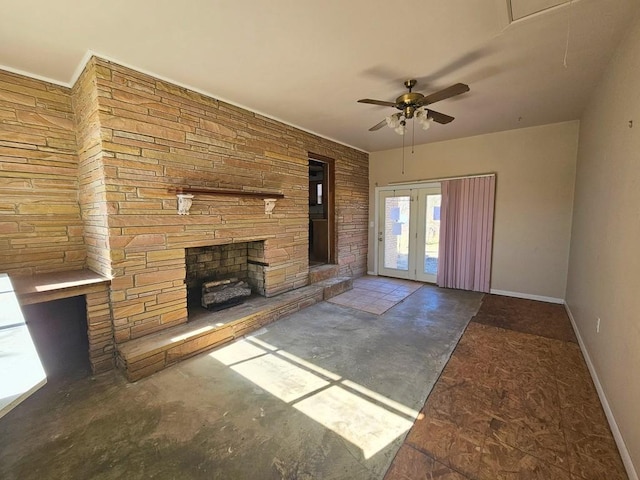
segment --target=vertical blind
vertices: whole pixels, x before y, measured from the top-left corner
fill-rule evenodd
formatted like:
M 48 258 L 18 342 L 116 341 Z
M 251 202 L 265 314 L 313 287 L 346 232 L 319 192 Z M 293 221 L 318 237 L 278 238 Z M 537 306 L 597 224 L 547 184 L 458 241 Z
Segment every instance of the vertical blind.
M 465 178 L 442 181 L 442 194 L 439 257 L 437 284 L 442 287 L 486 292 L 490 291 L 491 266 L 495 189 L 495 175 Z

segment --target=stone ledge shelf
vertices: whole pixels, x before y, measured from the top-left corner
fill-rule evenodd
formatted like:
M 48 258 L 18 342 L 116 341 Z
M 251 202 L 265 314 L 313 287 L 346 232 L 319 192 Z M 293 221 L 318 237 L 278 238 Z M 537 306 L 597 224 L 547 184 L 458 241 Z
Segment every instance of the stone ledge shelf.
M 110 284 L 110 279 L 89 270 L 88 269 L 38 274 L 31 276 L 16 276 L 11 278 L 15 291 L 22 305 L 39 303 L 91 293 L 104 291 L 106 285 Z
M 201 195 L 222 196 L 233 196 L 237 197 L 242 196 L 246 197 L 259 198 L 263 199 L 265 203 L 265 214 L 271 215 L 278 199 L 284 198 L 284 194 L 277 192 L 264 192 L 240 190 L 204 188 L 178 187 L 176 188 L 169 188 L 169 193 L 175 194 L 178 199 L 178 215 L 189 215 L 189 211 L 195 194 Z

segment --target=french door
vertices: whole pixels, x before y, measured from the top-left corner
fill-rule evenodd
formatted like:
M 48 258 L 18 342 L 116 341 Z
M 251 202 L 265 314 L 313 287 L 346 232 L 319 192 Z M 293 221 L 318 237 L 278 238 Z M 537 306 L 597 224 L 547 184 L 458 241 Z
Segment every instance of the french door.
M 378 273 L 381 275 L 436 283 L 438 261 L 440 210 L 441 197 L 439 184 L 429 184 L 420 188 L 402 189 L 380 189 L 378 201 L 379 216 L 378 221 Z
M 378 274 L 400 278 L 410 278 L 409 252 L 412 245 L 410 234 L 410 226 L 416 213 L 412 207 L 413 201 L 411 190 L 395 190 L 393 191 L 379 191 L 379 200 L 378 240 L 379 244 L 378 255 Z

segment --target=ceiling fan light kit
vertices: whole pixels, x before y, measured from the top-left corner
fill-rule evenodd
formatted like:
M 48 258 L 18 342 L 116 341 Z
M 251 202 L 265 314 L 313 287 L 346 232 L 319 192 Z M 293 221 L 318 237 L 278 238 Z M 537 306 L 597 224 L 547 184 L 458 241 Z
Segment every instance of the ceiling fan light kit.
M 401 114 L 397 113 L 386 117 L 385 120 L 388 127 L 396 129 L 400 124 L 400 120 Z
M 386 117 L 385 121 L 388 127 L 393 129 L 397 134 L 404 135 L 406 132 L 406 121 L 408 118 L 413 118 L 418 121 L 419 124 L 423 130 L 428 130 L 433 122 L 433 118 L 429 117 L 427 109 L 419 108 L 412 117 L 408 117 L 399 113 L 394 114 Z
M 420 93 L 414 92 L 412 90 L 418 82 L 414 79 L 404 81 L 405 87 L 410 91 L 397 97 L 395 102 L 367 99 L 358 100 L 359 103 L 363 103 L 397 108 L 400 112 L 388 116 L 382 121 L 368 130 L 375 131 L 386 125 L 400 135 L 406 134 L 406 121 L 410 119 L 417 120 L 423 130 L 429 129 L 433 122 L 444 124 L 452 122 L 455 118 L 427 108 L 428 105 L 456 96 L 469 91 L 469 86 L 462 83 L 458 83 L 437 92 L 426 96 Z
M 433 122 L 433 118 L 432 118 L 428 116 L 428 112 L 424 109 L 419 109 L 416 114 L 416 119 L 420 125 L 423 130 L 428 130 L 431 126 Z

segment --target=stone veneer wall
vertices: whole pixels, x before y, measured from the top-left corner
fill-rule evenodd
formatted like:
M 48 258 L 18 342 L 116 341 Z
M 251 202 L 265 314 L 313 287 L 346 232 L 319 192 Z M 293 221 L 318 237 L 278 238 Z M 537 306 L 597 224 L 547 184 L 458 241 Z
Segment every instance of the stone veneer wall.
M 0 271 L 16 276 L 83 268 L 86 254 L 78 197 L 78 164 L 70 90 L 7 72 L 0 71 Z
M 366 272 L 368 190 L 368 155 L 250 112 L 101 59 L 93 59 L 89 68 L 95 68 L 108 218 L 110 258 L 113 275 L 111 294 L 116 342 L 119 343 L 187 321 L 184 248 L 265 239 L 264 262 L 265 295 L 270 296 L 308 284 L 308 156 L 309 152 L 336 159 L 336 209 L 338 236 L 338 257 L 341 273 L 356 276 Z M 166 190 L 179 186 L 281 191 L 286 197 L 278 201 L 273 215 L 265 215 L 262 199 L 196 195 L 189 217 L 176 215 L 176 197 Z
M 106 199 L 106 187 L 104 179 L 105 174 L 102 159 L 102 143 L 99 119 L 98 91 L 96 87 L 95 63 L 91 60 L 72 89 L 72 104 L 75 116 L 75 123 L 79 164 L 78 172 L 79 186 L 79 200 L 84 228 L 84 239 L 87 250 L 87 267 L 107 277 L 111 277 L 111 255 L 109 247 L 108 206 Z
M 264 295 L 270 296 L 308 284 L 308 153 L 335 159 L 337 255 L 341 275 L 359 276 L 366 273 L 368 188 L 368 155 L 228 104 L 103 60 L 92 58 L 72 90 L 0 71 L 0 234 L 0 270 L 15 274 L 29 274 L 53 270 L 69 270 L 87 267 L 104 275 L 113 275 L 109 295 L 113 333 L 116 344 L 187 321 L 184 248 L 208 245 L 264 240 Z M 269 217 L 261 199 L 196 195 L 189 217 L 176 215 L 176 197 L 166 189 L 180 186 L 280 191 L 284 194 Z M 113 342 L 105 339 L 112 333 L 103 323 L 107 308 L 96 298 L 102 352 L 108 357 Z
M 115 360 L 114 355 L 115 349 L 112 317 L 109 298 L 109 291 L 106 287 L 101 291 L 94 291 L 85 295 L 86 303 L 87 333 L 89 344 L 89 359 L 93 373 L 99 373 L 113 369 L 115 365 Z
M 76 130 L 80 141 L 84 130 L 73 120 L 89 116 L 73 114 L 71 90 L 0 70 L 0 271 L 16 276 L 81 269 L 87 265 L 102 273 L 109 273 L 91 261 L 91 253 L 87 256 L 87 245 L 90 253 L 94 243 L 91 234 L 93 226 L 84 215 L 85 209 L 78 197 L 83 198 L 84 170 L 83 164 L 87 148 L 80 148 L 79 158 L 76 137 Z M 105 287 L 94 287 L 86 296 L 86 310 L 89 346 L 89 357 L 93 372 L 98 373 L 114 367 L 113 325 L 109 302 L 109 290 Z M 78 83 L 76 89 L 93 90 L 85 83 L 86 75 Z M 94 130 L 94 147 L 100 142 L 99 131 Z M 89 125 L 88 121 L 82 120 L 81 125 Z M 80 181 L 78 166 L 80 157 Z M 106 225 L 106 217 L 100 218 Z M 100 176 L 94 171 L 91 175 Z

